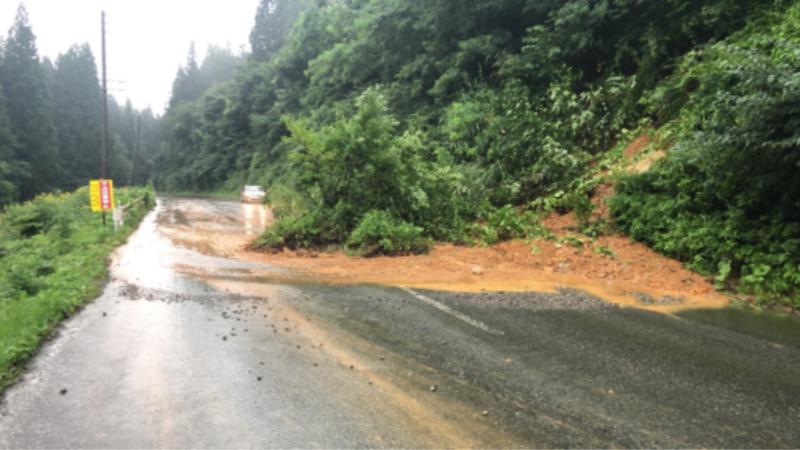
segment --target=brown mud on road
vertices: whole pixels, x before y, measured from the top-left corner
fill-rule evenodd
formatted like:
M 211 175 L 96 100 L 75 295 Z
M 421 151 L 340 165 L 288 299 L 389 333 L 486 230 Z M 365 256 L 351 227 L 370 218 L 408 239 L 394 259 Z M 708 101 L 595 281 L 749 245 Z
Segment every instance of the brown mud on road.
M 366 258 L 348 256 L 341 252 L 310 253 L 285 251 L 277 254 L 252 251 L 247 246 L 273 221 L 269 210 L 259 205 L 242 205 L 231 202 L 165 199 L 158 220 L 161 232 L 178 244 L 209 254 L 288 269 L 285 273 L 262 274 L 267 281 L 308 281 L 332 284 L 377 284 L 445 291 L 478 292 L 488 291 L 519 292 L 527 291 L 554 292 L 560 289 L 579 289 L 617 304 L 664 312 L 676 312 L 687 309 L 726 307 L 729 300 L 717 292 L 708 280 L 686 269 L 682 265 L 622 236 L 599 237 L 592 242 L 585 239 L 581 247 L 542 239 L 527 242 L 513 241 L 489 247 L 470 247 L 439 244 L 428 255 Z M 559 234 L 569 226 L 570 216 L 553 216 L 544 222 Z M 250 279 L 260 275 L 251 272 Z
M 319 276 L 319 280 L 335 284 L 369 283 L 444 291 L 467 292 L 499 291 L 506 292 L 554 292 L 560 289 L 580 289 L 614 303 L 665 312 L 674 312 L 685 309 L 725 307 L 729 300 L 716 292 L 711 284 L 700 276 L 685 269 L 679 263 L 656 254 L 643 246 L 619 237 L 599 238 L 595 245 L 612 249 L 614 257 L 598 254 L 591 248 L 579 249 L 544 240 L 529 242 L 514 241 L 486 248 L 437 245 L 430 254 L 418 256 L 364 258 L 349 257 L 340 252 L 319 254 L 313 257 L 299 255 L 294 252 L 267 254 L 248 251 L 243 247 L 236 251 L 236 257 L 248 261 L 265 263 Z

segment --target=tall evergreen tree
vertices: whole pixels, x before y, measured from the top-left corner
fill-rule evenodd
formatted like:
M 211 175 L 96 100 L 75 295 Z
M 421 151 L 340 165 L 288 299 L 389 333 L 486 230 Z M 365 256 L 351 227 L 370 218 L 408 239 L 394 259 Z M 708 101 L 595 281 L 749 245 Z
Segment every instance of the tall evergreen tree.
M 30 165 L 30 175 L 21 180 L 19 191 L 23 199 L 31 198 L 38 193 L 52 189 L 57 176 L 57 146 L 56 133 L 51 114 L 51 104 L 45 80 L 45 75 L 37 51 L 34 34 L 29 23 L 27 11 L 20 4 L 14 24 L 9 32 L 0 78 L 4 88 L 11 125 L 18 142 L 16 157 Z
M 252 56 L 256 61 L 266 61 L 282 47 L 289 32 L 299 16 L 313 4 L 310 0 L 261 0 L 255 18 L 255 24 L 251 32 L 250 37 Z
M 200 73 L 202 82 L 203 90 L 207 90 L 216 84 L 232 79 L 235 74 L 237 68 L 245 62 L 245 58 L 241 55 L 234 54 L 229 48 L 223 48 L 212 45 L 207 48 L 205 57 L 200 67 Z
M 14 182 L 15 162 L 14 157 L 17 145 L 16 139 L 11 130 L 11 125 L 7 114 L 5 96 L 4 98 L 2 86 L 0 86 L 0 208 L 16 199 L 16 186 Z
M 59 181 L 59 187 L 71 189 L 86 183 L 88 179 L 99 176 L 99 155 L 101 132 L 100 128 L 102 97 L 95 61 L 88 44 L 72 46 L 66 53 L 58 56 L 51 89 L 59 144 L 59 155 L 61 163 L 61 174 Z
M 136 123 L 138 116 L 138 112 L 134 109 L 130 100 L 127 100 L 121 111 L 121 116 L 120 129 L 116 131 L 120 136 L 123 142 L 128 149 L 132 149 L 135 143 Z
M 115 183 L 122 184 L 126 181 L 129 173 L 130 165 L 128 160 L 128 156 L 130 152 L 130 146 L 133 140 L 133 124 L 134 122 L 132 106 L 128 100 L 124 107 L 120 105 L 114 97 L 110 95 L 108 108 L 109 120 L 109 134 L 108 163 L 109 177 L 115 180 Z
M 45 83 L 52 99 L 52 86 L 54 79 L 56 69 L 55 65 L 51 59 L 47 57 L 42 57 L 41 62 L 42 70 L 44 74 Z
M 131 164 L 131 171 L 129 175 L 132 185 L 141 185 L 145 184 L 152 179 L 152 175 L 155 170 L 155 159 L 161 148 L 161 122 L 159 117 L 156 117 L 149 108 L 139 112 L 137 119 L 138 138 L 135 144 L 130 158 Z
M 169 106 L 170 110 L 182 102 L 190 102 L 196 100 L 203 94 L 202 79 L 196 56 L 195 45 L 192 41 L 187 59 L 186 66 L 180 67 L 173 83 L 172 93 Z

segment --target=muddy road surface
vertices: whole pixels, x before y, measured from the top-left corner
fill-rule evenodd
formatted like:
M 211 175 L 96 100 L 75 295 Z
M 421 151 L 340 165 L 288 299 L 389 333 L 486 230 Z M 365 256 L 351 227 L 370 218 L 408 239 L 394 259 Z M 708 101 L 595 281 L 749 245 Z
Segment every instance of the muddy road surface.
M 800 339 L 797 324 L 787 319 L 746 315 L 735 311 L 700 311 L 669 315 L 616 306 L 578 291 L 565 290 L 557 294 L 519 293 L 459 294 L 364 285 L 327 285 L 309 277 L 265 264 L 243 262 L 214 251 L 214 241 L 248 242 L 271 220 L 260 206 L 206 200 L 162 199 L 128 243 L 114 254 L 111 278 L 102 296 L 65 324 L 31 364 L 19 383 L 7 391 L 0 406 L 0 448 L 334 448 L 393 447 L 482 448 L 493 447 L 731 447 L 792 448 L 800 446 Z

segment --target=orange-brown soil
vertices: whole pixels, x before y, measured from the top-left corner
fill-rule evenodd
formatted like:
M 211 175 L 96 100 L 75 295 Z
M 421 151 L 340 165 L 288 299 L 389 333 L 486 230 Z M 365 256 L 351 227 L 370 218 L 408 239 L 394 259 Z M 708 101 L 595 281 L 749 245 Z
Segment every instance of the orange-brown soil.
M 648 171 L 654 163 L 666 156 L 666 152 L 660 149 L 651 151 L 645 154 L 646 150 L 648 150 L 652 142 L 650 138 L 647 134 L 642 134 L 629 144 L 624 151 L 623 154 L 626 160 L 630 161 L 630 164 L 624 169 L 628 172 L 635 173 L 642 173 Z
M 649 134 L 642 134 L 635 139 L 627 146 L 623 152 L 624 159 L 630 160 L 634 158 L 640 154 L 651 144 L 651 140 Z
M 320 281 L 332 283 L 371 283 L 430 289 L 461 291 L 553 291 L 560 288 L 581 289 L 616 303 L 663 311 L 687 308 L 724 306 L 727 302 L 708 281 L 682 267 L 680 263 L 657 254 L 643 245 L 620 236 L 599 237 L 594 243 L 586 242 L 582 249 L 542 239 L 529 242 L 513 241 L 489 247 L 465 247 L 446 244 L 438 245 L 427 255 L 371 258 L 349 257 L 340 252 L 309 255 L 286 251 L 278 254 L 258 253 L 241 248 L 235 256 L 255 262 L 262 262 L 318 276 Z M 635 294 L 645 294 L 657 300 L 666 297 L 684 299 L 679 304 L 642 304 Z M 595 249 L 603 247 L 612 250 L 613 257 L 598 253 Z
M 720 307 L 727 304 L 727 299 L 716 292 L 709 281 L 685 268 L 678 262 L 658 254 L 643 245 L 622 236 L 605 236 L 593 240 L 568 230 L 575 222 L 571 214 L 563 216 L 551 216 L 545 222 L 559 237 L 574 236 L 584 241 L 581 248 L 540 238 L 529 242 L 516 240 L 488 247 L 473 247 L 439 244 L 427 255 L 367 258 L 348 256 L 341 252 L 295 252 L 265 253 L 249 250 L 249 244 L 255 236 L 218 230 L 211 234 L 198 222 L 188 225 L 175 224 L 161 230 L 172 239 L 202 252 L 266 264 L 291 270 L 288 278 L 337 284 L 370 283 L 410 287 L 459 291 L 551 291 L 561 288 L 581 289 L 613 302 L 662 311 L 701 307 Z M 685 299 L 681 304 L 642 304 L 636 297 L 637 293 L 646 294 L 655 299 L 668 297 Z

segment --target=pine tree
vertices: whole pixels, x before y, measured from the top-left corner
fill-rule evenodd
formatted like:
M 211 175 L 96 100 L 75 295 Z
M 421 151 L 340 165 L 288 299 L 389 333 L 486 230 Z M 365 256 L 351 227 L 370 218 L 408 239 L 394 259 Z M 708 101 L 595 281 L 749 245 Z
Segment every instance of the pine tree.
M 3 94 L 2 86 L 0 86 L 0 208 L 16 199 L 16 186 L 14 182 L 15 163 L 14 159 L 17 143 L 15 138 L 11 130 L 11 125 L 7 114 L 5 97 Z
M 131 158 L 132 170 L 129 174 L 132 178 L 132 184 L 137 185 L 142 185 L 152 180 L 152 175 L 155 171 L 155 158 L 161 150 L 162 139 L 161 136 L 161 118 L 154 115 L 151 109 L 146 109 L 138 113 L 137 120 L 140 120 L 138 145 L 134 147 L 134 153 Z
M 255 18 L 255 24 L 251 32 L 250 37 L 252 56 L 256 61 L 266 61 L 282 47 L 292 27 L 301 14 L 311 6 L 312 2 L 308 0 L 261 0 Z
M 229 48 L 223 48 L 212 45 L 207 48 L 205 57 L 200 67 L 200 73 L 204 92 L 214 85 L 233 78 L 237 69 L 246 61 L 241 55 L 234 54 Z
M 38 193 L 47 191 L 57 185 L 57 146 L 56 133 L 51 114 L 51 104 L 45 80 L 45 75 L 37 53 L 34 34 L 29 24 L 27 10 L 20 4 L 15 22 L 9 32 L 2 68 L 0 74 L 7 102 L 7 108 L 13 132 L 18 140 L 16 158 L 30 165 L 30 176 L 21 180 L 19 191 L 22 199 L 31 198 Z
M 114 180 L 116 185 L 122 185 L 127 179 L 129 171 L 129 166 L 128 157 L 130 150 L 126 137 L 132 133 L 131 128 L 126 122 L 126 107 L 130 102 L 125 106 L 120 105 L 114 96 L 109 96 L 108 111 L 109 130 L 108 155 L 108 176 Z
M 169 107 L 173 108 L 182 102 L 190 102 L 198 99 L 203 94 L 202 79 L 197 61 L 194 42 L 192 41 L 187 59 L 186 66 L 179 69 L 173 84 L 172 94 Z
M 84 44 L 79 46 L 75 45 L 58 57 L 51 87 L 61 163 L 61 175 L 58 186 L 70 190 L 85 184 L 90 178 L 99 176 L 100 130 L 102 97 L 95 60 L 88 45 Z

